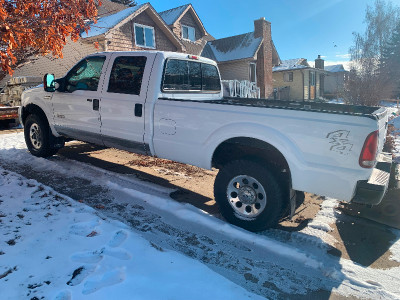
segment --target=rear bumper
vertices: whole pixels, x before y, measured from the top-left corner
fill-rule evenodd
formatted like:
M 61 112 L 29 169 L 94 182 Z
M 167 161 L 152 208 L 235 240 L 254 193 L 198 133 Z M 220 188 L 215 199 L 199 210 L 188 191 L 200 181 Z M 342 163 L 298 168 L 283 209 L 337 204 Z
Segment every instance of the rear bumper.
M 355 203 L 370 205 L 378 205 L 382 200 L 388 188 L 390 177 L 392 165 L 392 158 L 390 154 L 386 153 L 381 153 L 377 158 L 377 165 L 373 170 L 369 180 L 362 180 L 357 182 L 356 190 L 355 195 L 351 201 Z

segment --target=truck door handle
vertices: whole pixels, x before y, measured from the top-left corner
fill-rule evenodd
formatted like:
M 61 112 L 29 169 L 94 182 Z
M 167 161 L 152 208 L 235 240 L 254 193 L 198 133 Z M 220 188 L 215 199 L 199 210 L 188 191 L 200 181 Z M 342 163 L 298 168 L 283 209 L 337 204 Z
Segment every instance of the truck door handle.
M 142 117 L 142 111 L 143 105 L 141 104 L 135 104 L 135 116 L 138 117 Z
M 99 99 L 95 99 L 91 100 L 93 101 L 93 110 L 98 111 L 99 109 Z

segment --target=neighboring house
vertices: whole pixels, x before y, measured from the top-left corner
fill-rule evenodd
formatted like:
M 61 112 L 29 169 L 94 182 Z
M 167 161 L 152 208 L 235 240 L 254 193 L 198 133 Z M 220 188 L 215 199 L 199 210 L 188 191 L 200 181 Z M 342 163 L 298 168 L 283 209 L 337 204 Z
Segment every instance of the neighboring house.
M 271 38 L 271 23 L 262 18 L 254 21 L 254 32 L 228 37 L 207 42 L 203 50 L 201 55 L 217 61 L 220 70 L 221 76 L 223 80 L 246 80 L 251 82 L 255 82 L 260 89 L 260 94 L 261 98 L 267 98 L 271 96 L 273 90 L 272 81 L 272 66 L 280 63 L 280 59 L 273 42 Z
M 329 99 L 335 99 L 342 98 L 345 87 L 345 84 L 347 80 L 350 72 L 345 70 L 342 64 L 337 65 L 325 66 L 325 71 L 327 71 L 327 75 L 325 78 L 324 86 L 325 92 L 325 97 Z
M 315 69 L 308 64 L 307 59 L 302 58 L 296 59 L 285 60 L 273 68 L 273 75 L 274 97 L 275 99 L 288 100 L 311 100 L 322 99 L 324 96 L 324 82 L 326 73 L 323 66 L 324 62 L 319 56 L 315 61 Z
M 261 98 L 268 98 L 272 93 L 272 66 L 280 63 L 279 56 L 271 39 L 271 24 L 263 18 L 254 21 L 254 32 L 216 40 L 207 32 L 202 22 L 191 4 L 185 5 L 157 13 L 150 3 L 143 4 L 128 8 L 108 0 L 104 0 L 102 5 L 99 9 L 99 18 L 95 24 L 91 24 L 91 29 L 81 34 L 81 39 L 77 42 L 68 41 L 63 50 L 63 58 L 59 59 L 54 58 L 50 55 L 33 57 L 15 71 L 14 76 L 42 76 L 48 72 L 53 72 L 56 77 L 61 77 L 80 59 L 92 53 L 103 51 L 117 51 L 156 50 L 181 52 L 208 57 L 218 62 L 223 80 L 248 81 L 259 87 Z M 10 76 L 6 76 L 0 83 L 0 87 L 5 85 Z M 99 48 L 94 48 L 96 43 Z

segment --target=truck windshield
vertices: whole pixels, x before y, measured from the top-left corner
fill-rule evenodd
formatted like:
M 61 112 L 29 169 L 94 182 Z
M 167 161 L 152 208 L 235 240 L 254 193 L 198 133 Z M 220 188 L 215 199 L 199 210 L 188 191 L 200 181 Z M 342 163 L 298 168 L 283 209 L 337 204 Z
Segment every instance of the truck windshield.
M 166 62 L 162 90 L 170 92 L 174 91 L 188 91 L 199 92 L 203 91 L 218 92 L 221 90 L 219 74 L 216 66 L 203 63 L 184 60 L 170 59 Z

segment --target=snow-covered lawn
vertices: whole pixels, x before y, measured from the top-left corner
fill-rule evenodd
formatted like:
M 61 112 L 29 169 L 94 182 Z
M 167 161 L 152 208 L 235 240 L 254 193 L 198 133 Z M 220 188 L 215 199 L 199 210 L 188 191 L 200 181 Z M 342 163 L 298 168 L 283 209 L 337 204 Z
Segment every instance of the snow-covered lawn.
M 274 229 L 260 234 L 254 234 L 232 226 L 189 205 L 175 202 L 161 188 L 137 181 L 130 181 L 122 176 L 73 161 L 62 159 L 47 160 L 31 156 L 25 149 L 22 133 L 0 135 L 0 295 L 0 299 L 105 299 L 265 299 L 240 287 L 244 280 L 234 276 L 235 272 L 242 274 L 241 264 L 250 270 L 245 274 L 246 288 L 260 294 L 264 291 L 257 286 L 271 287 L 270 297 L 277 298 L 276 290 L 289 294 L 302 294 L 323 289 L 339 295 L 375 299 L 400 299 L 400 266 L 389 269 L 375 269 L 358 264 L 346 259 L 332 256 L 326 253 L 335 240 L 330 233 L 332 224 L 342 219 L 335 208 L 340 203 L 333 199 L 325 200 L 317 217 L 299 232 L 289 233 Z M 35 180 L 25 178 L 17 172 L 23 167 L 32 169 L 35 174 L 51 174 L 64 177 L 90 178 L 93 184 L 100 184 L 115 192 L 117 204 L 125 209 L 133 198 L 143 203 L 144 211 L 134 215 L 134 222 L 146 221 L 155 222 L 144 212 L 154 207 L 161 211 L 162 226 L 168 227 L 168 214 L 173 216 L 184 230 L 177 231 L 176 237 L 169 236 L 172 242 L 165 242 L 157 236 L 159 231 L 147 236 L 145 229 L 139 234 L 126 224 L 112 219 L 104 213 L 104 207 L 95 204 L 93 209 L 83 203 L 89 202 L 87 198 L 72 199 Z M 210 242 L 203 245 L 201 239 L 192 241 L 185 237 L 187 250 L 179 251 L 186 254 L 195 249 L 199 242 L 199 254 L 216 253 L 215 270 L 172 249 L 187 232 L 193 232 L 194 237 L 206 234 Z M 390 229 L 396 238 L 390 248 L 391 255 L 390 260 L 400 262 L 400 230 Z M 400 116 L 391 122 L 400 129 Z M 396 142 L 400 151 L 400 137 L 396 136 Z M 14 164 L 17 173 L 10 171 Z M 225 256 L 236 260 L 223 260 Z M 1 165 L 7 163 L 7 171 Z M 205 250 L 206 246 L 215 249 Z
M 0 283 L 1 299 L 89 299 L 250 299 L 262 299 L 212 271 L 204 265 L 179 253 L 166 250 L 144 239 L 120 222 L 106 219 L 90 207 L 59 194 L 33 180 L 29 180 L 19 175 L 0 168 L 0 226 L 1 230 L 0 243 Z

